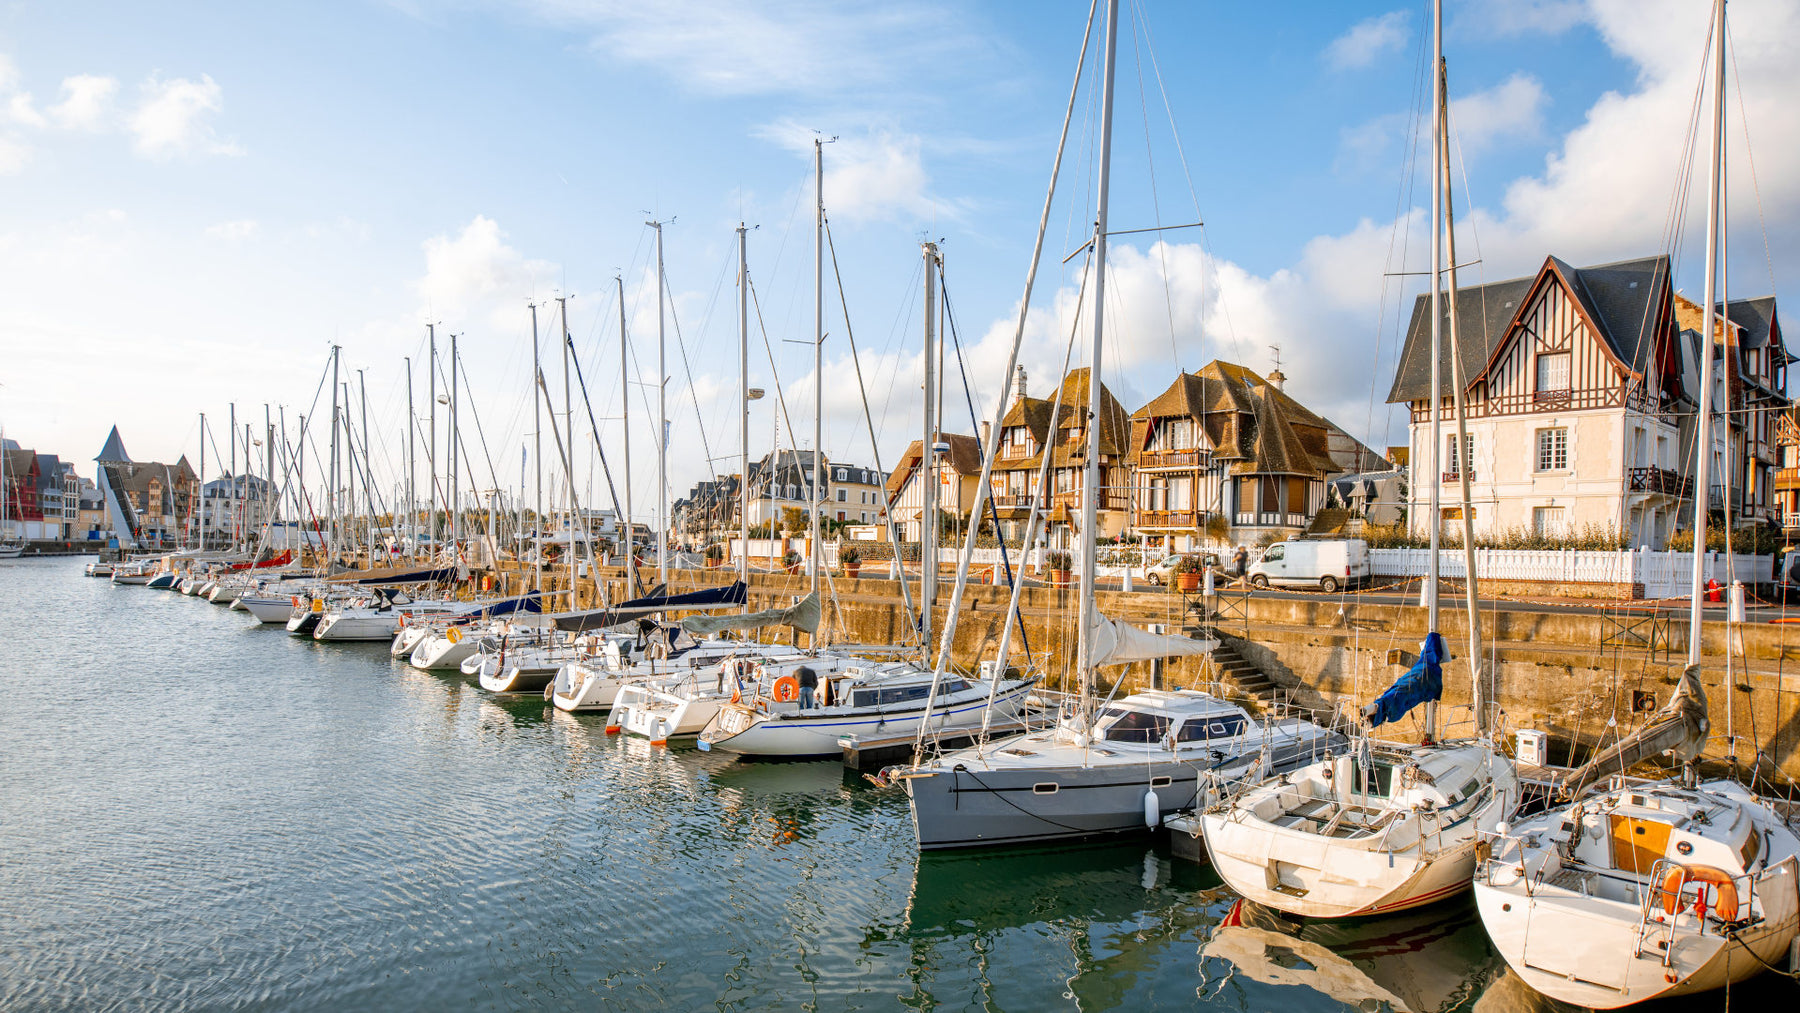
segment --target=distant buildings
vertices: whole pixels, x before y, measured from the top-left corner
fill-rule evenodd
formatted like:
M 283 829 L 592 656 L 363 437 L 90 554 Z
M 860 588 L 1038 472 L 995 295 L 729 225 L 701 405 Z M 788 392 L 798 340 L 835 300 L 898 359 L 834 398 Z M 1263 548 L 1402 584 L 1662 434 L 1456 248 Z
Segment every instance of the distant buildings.
M 199 494 L 197 477 L 184 456 L 172 466 L 158 462 L 132 462 L 115 425 L 97 457 L 97 487 L 107 514 L 104 531 L 127 547 L 169 547 L 180 543 L 185 525 Z
M 814 481 L 814 454 L 810 451 L 783 450 L 750 463 L 748 524 L 753 527 L 784 520 L 788 510 L 811 511 Z M 696 548 L 737 534 L 741 499 L 739 475 L 734 474 L 701 481 L 671 505 L 671 527 L 678 541 Z M 820 458 L 824 473 L 820 488 L 820 520 L 856 524 L 880 521 L 883 508 L 882 486 L 886 476 L 870 468 Z

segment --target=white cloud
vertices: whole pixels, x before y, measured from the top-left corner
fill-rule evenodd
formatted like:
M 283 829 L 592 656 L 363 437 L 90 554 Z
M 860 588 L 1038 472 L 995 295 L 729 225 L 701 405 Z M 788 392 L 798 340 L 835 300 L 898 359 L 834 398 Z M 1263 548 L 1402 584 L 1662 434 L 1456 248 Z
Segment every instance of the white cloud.
M 259 232 L 259 223 L 249 218 L 218 223 L 205 229 L 205 235 L 210 238 L 228 242 L 240 242 L 254 237 Z
M 110 77 L 83 74 L 65 78 L 62 83 L 63 100 L 48 111 L 58 125 L 66 129 L 97 131 L 106 126 L 111 119 L 113 100 L 119 88 L 118 80 Z
M 1328 65 L 1339 70 L 1364 68 L 1370 66 L 1383 56 L 1399 51 L 1407 41 L 1410 13 L 1405 10 L 1397 10 L 1361 21 L 1330 43 L 1324 51 L 1324 58 Z
M 1543 86 L 1535 77 L 1521 72 L 1488 89 L 1461 97 L 1453 97 L 1450 104 L 1451 127 L 1462 154 L 1472 155 L 1499 140 L 1529 139 L 1539 135 L 1548 98 Z
M 859 134 L 840 136 L 825 145 L 825 199 L 828 215 L 847 220 L 941 220 L 958 218 L 967 206 L 934 194 L 921 156 L 922 142 L 918 135 L 879 128 Z M 755 134 L 811 161 L 815 132 L 788 119 L 758 129 Z
M 452 322 L 452 330 L 460 328 L 458 321 L 473 321 L 511 331 L 522 317 L 522 307 L 530 297 L 543 295 L 546 283 L 557 275 L 557 268 L 548 262 L 529 259 L 507 243 L 497 221 L 478 214 L 454 236 L 438 235 L 422 243 L 426 264 L 425 275 L 414 283 L 428 318 Z
M 0 175 L 14 175 L 21 171 L 31 158 L 31 149 L 28 143 L 14 133 L 0 133 Z
M 178 156 L 204 154 L 242 155 L 241 148 L 216 136 L 210 119 L 223 109 L 222 88 L 208 75 L 203 75 L 198 82 L 183 78 L 163 80 L 153 76 L 141 85 L 143 100 L 131 117 L 128 127 L 135 137 L 135 147 L 140 155 L 155 160 L 166 160 Z
M 996 46 L 968 27 L 958 7 L 939 4 L 861 4 L 824 0 L 667 0 L 649 5 L 635 0 L 510 0 L 510 4 L 545 20 L 592 30 L 591 49 L 609 60 L 643 65 L 664 73 L 682 87 L 701 92 L 732 95 L 837 92 L 878 86 L 923 67 L 975 65 L 993 56 Z
M 1458 27 L 1466 26 L 1475 34 L 1508 37 L 1530 34 L 1558 35 L 1588 19 L 1587 3 L 1583 0 L 1476 0 L 1462 5 L 1457 14 Z

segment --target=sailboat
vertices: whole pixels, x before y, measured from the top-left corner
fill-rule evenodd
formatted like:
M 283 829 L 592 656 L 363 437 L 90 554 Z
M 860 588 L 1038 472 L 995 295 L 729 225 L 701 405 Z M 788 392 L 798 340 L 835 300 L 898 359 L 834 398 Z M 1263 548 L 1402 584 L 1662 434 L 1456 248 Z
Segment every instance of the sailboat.
M 1235 704 L 1195 690 L 1148 690 L 1099 703 L 1094 692 L 1098 669 L 1155 658 L 1208 653 L 1215 642 L 1146 632 L 1100 615 L 1095 605 L 1094 584 L 1100 467 L 1100 426 L 1088 424 L 1079 531 L 1081 543 L 1077 655 L 1078 697 L 1051 728 L 997 743 L 986 743 L 915 762 L 892 773 L 907 788 L 919 848 L 932 849 L 1063 840 L 1152 828 L 1171 812 L 1208 802 L 1219 784 L 1293 767 L 1329 746 L 1331 734 L 1308 721 L 1290 719 L 1263 725 Z M 1097 213 L 1092 239 L 1094 306 L 1088 404 L 1100 404 L 1100 368 L 1104 338 L 1107 233 L 1118 2 L 1106 4 Z M 937 658 L 940 677 L 951 644 L 973 543 L 967 537 Z M 994 426 L 986 443 L 974 510 L 980 511 L 988 492 L 999 427 Z M 1038 252 L 1055 187 L 1055 169 L 1039 231 Z M 1023 305 L 1030 303 L 1030 276 Z
M 1473 887 L 1483 924 L 1507 963 L 1529 986 L 1554 999 L 1596 1008 L 1615 1008 L 1656 998 L 1691 995 L 1730 985 L 1789 962 L 1800 925 L 1800 842 L 1793 823 L 1735 780 L 1696 781 L 1693 764 L 1704 748 L 1710 727 L 1701 679 L 1702 567 L 1708 515 L 1699 491 L 1709 488 L 1713 343 L 1720 301 L 1715 298 L 1720 269 L 1725 73 L 1725 3 L 1715 0 L 1712 25 L 1713 133 L 1696 452 L 1695 536 L 1686 667 L 1669 702 L 1645 725 L 1567 776 L 1561 790 L 1572 801 L 1497 831 L 1485 840 L 1491 856 L 1478 868 Z M 1664 753 L 1684 763 L 1680 777 L 1657 780 L 1625 777 L 1626 768 Z
M 9 518 L 10 503 L 13 497 L 11 487 L 6 476 L 6 461 L 7 453 L 4 447 L 4 438 L 0 435 L 0 560 L 19 558 L 23 554 L 25 543 L 17 528 L 10 523 Z
M 1434 23 L 1434 186 L 1432 203 L 1431 398 L 1430 572 L 1425 583 L 1429 627 L 1416 664 L 1362 713 L 1368 727 L 1351 754 L 1331 757 L 1261 784 L 1199 814 L 1201 832 L 1217 873 L 1237 892 L 1258 904 L 1305 917 L 1336 918 L 1381 914 L 1422 906 L 1468 890 L 1480 832 L 1491 832 L 1514 814 L 1520 798 L 1516 769 L 1489 738 L 1484 703 L 1468 471 L 1462 467 L 1463 553 L 1475 737 L 1438 742 L 1436 713 L 1448 651 L 1438 630 L 1439 490 L 1435 457 L 1443 443 L 1440 437 L 1442 389 L 1440 375 L 1443 274 L 1454 292 L 1456 284 L 1453 216 L 1449 204 L 1447 91 L 1442 54 L 1442 3 L 1438 3 Z M 1425 708 L 1425 740 L 1416 746 L 1373 742 L 1372 731 L 1421 705 Z M 1467 446 L 1460 353 L 1451 355 L 1458 446 Z M 1450 344 L 1458 345 L 1455 298 L 1450 299 Z

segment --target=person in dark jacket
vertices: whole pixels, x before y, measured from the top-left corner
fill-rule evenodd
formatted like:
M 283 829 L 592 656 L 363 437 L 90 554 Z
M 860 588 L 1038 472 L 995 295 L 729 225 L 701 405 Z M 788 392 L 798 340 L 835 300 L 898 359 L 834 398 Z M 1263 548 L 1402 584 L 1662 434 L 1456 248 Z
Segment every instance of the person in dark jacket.
M 1233 557 L 1233 565 L 1235 570 L 1235 574 L 1239 579 L 1243 578 L 1247 570 L 1248 556 L 1247 548 L 1239 546 Z
M 814 705 L 815 694 L 817 687 L 817 674 L 808 666 L 802 665 L 796 669 L 794 673 L 799 685 L 799 708 L 804 709 L 812 709 Z

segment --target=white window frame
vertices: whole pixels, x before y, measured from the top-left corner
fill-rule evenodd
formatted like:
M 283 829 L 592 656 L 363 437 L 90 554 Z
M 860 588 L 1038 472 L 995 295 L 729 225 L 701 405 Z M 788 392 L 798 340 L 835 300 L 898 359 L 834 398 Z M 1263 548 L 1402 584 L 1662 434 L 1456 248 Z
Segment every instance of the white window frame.
M 1538 428 L 1535 432 L 1533 456 L 1533 474 L 1549 474 L 1569 472 L 1569 426 L 1550 426 Z M 1546 456 L 1548 452 L 1549 463 L 1546 467 Z M 1553 441 L 1546 447 L 1546 439 Z M 1560 433 L 1560 437 L 1551 435 Z

